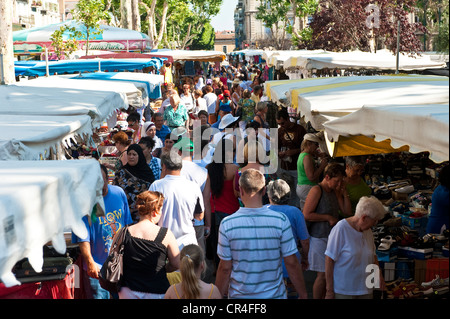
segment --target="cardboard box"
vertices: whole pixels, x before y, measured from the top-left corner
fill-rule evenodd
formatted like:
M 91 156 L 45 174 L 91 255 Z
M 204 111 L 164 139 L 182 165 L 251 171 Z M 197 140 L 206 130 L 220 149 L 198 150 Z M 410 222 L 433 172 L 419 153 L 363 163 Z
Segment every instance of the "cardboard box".
M 420 285 L 422 282 L 426 282 L 426 269 L 427 261 L 425 260 L 414 259 L 414 280 L 416 283 Z
M 391 262 L 396 260 L 398 255 L 398 248 L 396 247 L 394 247 L 387 251 L 382 251 L 376 250 L 377 259 L 380 261 L 385 262 Z
M 404 193 L 400 193 L 395 191 L 392 191 L 392 197 L 394 200 L 403 201 L 407 201 L 408 199 L 408 194 Z
M 424 217 L 414 218 L 410 217 L 406 215 L 402 215 L 402 224 L 411 228 L 411 229 L 415 229 L 417 230 L 421 229 L 426 228 L 428 221 L 428 216 L 426 215 L 422 216 Z
M 387 282 L 395 280 L 395 267 L 396 263 L 394 262 L 386 262 L 384 263 L 384 267 L 383 276 L 385 281 Z
M 409 247 L 398 247 L 398 256 L 403 257 L 405 257 L 411 259 L 416 259 L 423 260 L 432 258 L 433 250 L 433 248 L 420 249 Z

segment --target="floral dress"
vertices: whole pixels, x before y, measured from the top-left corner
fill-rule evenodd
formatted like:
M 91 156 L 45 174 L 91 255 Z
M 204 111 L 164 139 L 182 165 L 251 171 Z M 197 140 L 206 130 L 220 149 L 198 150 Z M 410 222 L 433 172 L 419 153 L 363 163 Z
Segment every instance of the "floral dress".
M 238 104 L 239 106 L 242 110 L 240 122 L 241 121 L 249 122 L 252 121 L 255 115 L 255 108 L 256 104 L 253 100 L 241 98 Z
M 134 222 L 139 222 L 139 216 L 137 211 L 136 204 L 137 195 L 149 189 L 151 183 L 138 178 L 133 175 L 126 169 L 123 168 L 116 172 L 113 184 L 118 186 L 122 188 L 126 194 L 131 215 Z

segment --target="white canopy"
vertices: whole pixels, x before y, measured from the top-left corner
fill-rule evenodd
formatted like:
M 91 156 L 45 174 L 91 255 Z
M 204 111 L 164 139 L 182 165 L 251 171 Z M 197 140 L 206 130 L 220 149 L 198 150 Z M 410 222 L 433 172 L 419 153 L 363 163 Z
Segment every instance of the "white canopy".
M 141 108 L 143 106 L 142 93 L 133 83 L 121 82 L 114 82 L 99 80 L 94 80 L 78 81 L 64 77 L 56 76 L 51 76 L 47 77 L 41 77 L 34 79 L 17 82 L 13 85 L 24 87 L 35 87 L 58 88 L 71 88 L 83 90 L 94 91 L 116 92 L 120 94 L 122 98 L 127 105 L 131 105 L 137 108 Z
M 334 145 L 328 142 L 338 142 L 340 136 L 352 136 L 362 135 L 374 138 L 375 142 L 379 142 L 390 139 L 392 148 L 399 148 L 405 145 L 409 146 L 410 153 L 417 153 L 426 151 L 430 152 L 430 159 L 438 163 L 449 160 L 449 103 L 445 104 L 410 105 L 365 105 L 360 109 L 350 114 L 334 120 L 324 123 L 325 133 L 327 137 L 327 144 L 330 154 L 334 154 L 332 149 Z
M 134 84 L 138 88 L 142 91 L 143 98 L 146 105 L 149 103 L 148 99 L 150 98 L 154 99 L 159 98 L 161 94 L 160 89 L 161 86 L 164 82 L 164 76 L 146 73 L 128 72 L 97 72 L 93 73 L 86 73 L 74 76 L 75 75 L 68 75 L 64 77 L 75 79 L 90 80 L 94 79 L 108 81 L 129 82 Z
M 72 88 L 23 87 L 25 86 L 10 85 L 8 86 L 0 86 L 0 115 L 41 115 L 48 116 L 55 115 L 60 116 L 83 115 L 89 115 L 92 120 L 93 129 L 99 127 L 118 109 L 128 109 L 128 104 L 124 102 L 123 95 L 118 93 L 107 91 L 100 91 L 84 90 Z
M 16 262 L 27 257 L 35 271 L 40 273 L 43 263 L 43 246 L 51 240 L 54 248 L 61 254 L 65 253 L 66 247 L 64 236 L 65 229 L 71 229 L 78 237 L 87 237 L 87 231 L 81 217 L 91 214 L 93 208 L 97 203 L 98 215 L 104 215 L 104 203 L 102 195 L 103 180 L 99 164 L 96 160 L 75 160 L 71 161 L 0 161 L 0 220 L 2 224 L 0 228 L 0 278 L 7 287 L 19 284 L 11 271 Z
M 155 52 L 148 53 L 155 57 L 159 55 L 164 56 L 172 56 L 174 61 L 192 61 L 215 62 L 221 62 L 225 60 L 226 56 L 224 52 L 220 51 L 195 50 L 166 50 L 165 51 Z
M 61 116 L 23 115 L 19 116 L 15 115 L 2 115 L 0 118 L 0 160 L 37 160 L 52 148 L 57 152 L 62 142 L 66 146 L 70 146 L 70 138 L 77 136 L 84 138 L 92 135 L 92 130 L 91 119 L 88 115 L 72 116 Z
M 318 54 L 325 52 L 324 50 L 280 50 L 278 51 L 264 51 L 263 56 L 269 66 L 274 66 L 277 68 L 281 66 L 285 68 L 289 67 L 293 60 L 298 57 L 303 56 Z
M 361 77 L 348 77 L 322 78 L 303 82 L 307 84 L 290 91 L 290 98 L 293 106 L 317 130 L 323 130 L 323 123 L 349 114 L 358 110 L 365 105 L 370 104 L 382 105 L 403 104 L 415 105 L 428 104 L 442 104 L 449 103 L 449 81 L 448 77 L 426 76 L 365 76 Z
M 242 54 L 246 56 L 246 57 L 250 57 L 259 55 L 263 56 L 264 52 L 264 50 L 258 49 L 243 49 L 245 50 L 241 50 L 230 52 L 230 55 L 234 56 L 235 55 Z
M 363 52 L 359 51 L 347 52 L 324 52 L 313 54 L 294 56 L 284 62 L 284 68 L 294 67 L 307 70 L 328 68 L 333 69 L 337 68 L 344 69 L 363 69 L 386 70 L 396 70 L 396 55 L 386 50 L 381 50 L 376 53 Z M 434 61 L 427 55 L 411 57 L 400 53 L 399 62 L 399 69 L 404 71 L 423 70 L 433 68 L 442 68 L 446 67 L 446 62 Z

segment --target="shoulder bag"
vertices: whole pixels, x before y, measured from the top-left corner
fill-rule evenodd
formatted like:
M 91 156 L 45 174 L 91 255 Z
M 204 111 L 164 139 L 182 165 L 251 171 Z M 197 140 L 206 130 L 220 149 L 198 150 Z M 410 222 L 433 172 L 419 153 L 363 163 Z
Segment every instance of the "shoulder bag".
M 112 293 L 118 293 L 120 280 L 123 274 L 123 259 L 124 245 L 123 245 L 125 237 L 127 226 L 125 226 L 116 234 L 113 240 L 110 250 L 109 254 L 100 271 L 99 276 L 99 282 L 102 288 Z

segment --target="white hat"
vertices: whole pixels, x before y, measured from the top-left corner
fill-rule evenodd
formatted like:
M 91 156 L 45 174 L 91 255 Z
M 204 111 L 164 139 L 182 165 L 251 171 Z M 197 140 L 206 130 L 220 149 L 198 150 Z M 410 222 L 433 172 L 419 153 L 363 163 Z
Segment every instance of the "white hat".
M 221 130 L 227 127 L 231 124 L 239 119 L 239 117 L 235 117 L 231 114 L 230 113 L 226 115 L 221 119 L 221 121 L 219 125 L 219 129 L 221 129 Z
M 321 141 L 320 137 L 315 134 L 309 133 L 308 133 L 304 135 L 303 139 L 306 140 L 317 143 L 320 143 Z

